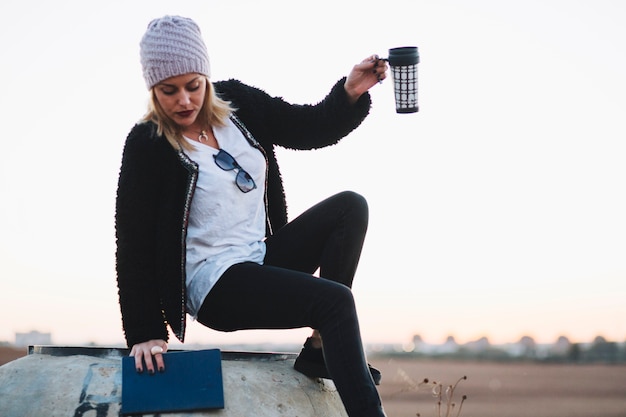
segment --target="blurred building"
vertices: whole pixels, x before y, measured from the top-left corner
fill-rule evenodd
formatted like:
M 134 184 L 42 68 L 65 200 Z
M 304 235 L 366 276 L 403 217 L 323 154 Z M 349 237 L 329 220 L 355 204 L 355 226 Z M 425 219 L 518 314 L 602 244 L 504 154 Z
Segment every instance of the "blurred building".
M 15 333 L 15 346 L 20 347 L 25 347 L 33 345 L 51 345 L 52 343 L 51 333 L 43 333 L 36 331 L 32 331 L 27 333 Z

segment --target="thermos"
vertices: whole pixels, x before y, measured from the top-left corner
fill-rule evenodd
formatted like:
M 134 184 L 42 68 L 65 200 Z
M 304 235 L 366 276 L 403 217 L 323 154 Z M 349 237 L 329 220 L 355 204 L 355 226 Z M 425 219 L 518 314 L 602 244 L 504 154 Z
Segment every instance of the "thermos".
M 397 113 L 413 113 L 418 112 L 418 76 L 417 65 L 419 61 L 418 47 L 409 46 L 411 47 L 400 47 L 389 49 L 389 55 L 388 60 L 394 85 L 395 100 Z

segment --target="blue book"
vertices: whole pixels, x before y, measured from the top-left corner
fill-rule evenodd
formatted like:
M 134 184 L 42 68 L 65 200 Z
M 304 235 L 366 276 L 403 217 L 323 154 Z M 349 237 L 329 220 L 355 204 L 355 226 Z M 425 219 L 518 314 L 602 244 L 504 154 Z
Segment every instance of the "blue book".
M 138 414 L 149 414 L 163 412 L 195 411 L 224 408 L 223 384 L 221 362 L 221 353 L 219 349 L 167 352 L 163 354 L 165 369 L 164 373 L 157 372 L 152 375 L 147 372 L 137 373 L 133 357 L 122 357 L 122 395 L 121 414 L 125 415 Z

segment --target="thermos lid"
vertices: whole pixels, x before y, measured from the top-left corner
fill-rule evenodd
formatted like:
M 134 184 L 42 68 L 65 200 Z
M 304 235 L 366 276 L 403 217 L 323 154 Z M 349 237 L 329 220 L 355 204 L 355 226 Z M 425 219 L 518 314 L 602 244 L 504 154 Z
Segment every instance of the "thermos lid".
M 401 47 L 393 48 L 389 49 L 389 56 L 388 60 L 390 65 L 394 66 L 413 65 L 419 63 L 419 58 L 418 47 L 410 46 L 406 47 Z

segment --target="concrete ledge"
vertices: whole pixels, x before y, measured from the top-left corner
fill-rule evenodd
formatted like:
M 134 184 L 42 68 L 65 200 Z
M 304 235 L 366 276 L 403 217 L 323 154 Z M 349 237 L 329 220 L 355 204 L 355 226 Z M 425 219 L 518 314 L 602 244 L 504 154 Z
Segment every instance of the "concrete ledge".
M 127 349 L 96 347 L 72 347 L 34 346 L 29 348 L 29 355 L 0 367 L 0 416 L 7 417 L 118 417 L 121 404 L 121 358 L 129 353 Z M 173 417 L 179 416 L 278 417 L 292 416 L 305 417 L 342 417 L 347 415 L 332 381 L 322 379 L 316 380 L 309 378 L 292 369 L 296 354 L 286 353 L 226 352 L 222 353 L 222 367 L 225 401 L 225 409 L 194 413 L 168 414 Z

